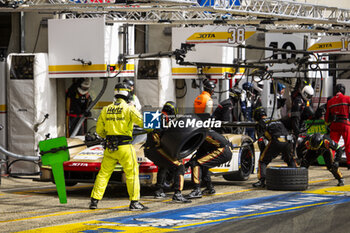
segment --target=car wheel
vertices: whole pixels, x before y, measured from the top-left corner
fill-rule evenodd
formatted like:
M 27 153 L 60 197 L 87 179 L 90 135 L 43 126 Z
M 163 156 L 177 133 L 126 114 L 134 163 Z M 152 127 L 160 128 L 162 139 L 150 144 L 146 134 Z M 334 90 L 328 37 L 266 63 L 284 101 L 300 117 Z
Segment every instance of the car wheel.
M 295 191 L 302 191 L 307 189 L 308 185 L 308 169 L 307 169 L 303 167 L 294 168 L 288 167 L 268 167 L 266 171 L 266 185 L 267 189 L 272 190 Z
M 252 149 L 249 145 L 245 143 L 241 149 L 241 150 L 240 154 L 241 166 L 238 171 L 232 172 L 233 173 L 223 175 L 223 179 L 230 181 L 245 181 L 249 179 L 251 173 L 252 173 L 254 166 L 254 154 Z

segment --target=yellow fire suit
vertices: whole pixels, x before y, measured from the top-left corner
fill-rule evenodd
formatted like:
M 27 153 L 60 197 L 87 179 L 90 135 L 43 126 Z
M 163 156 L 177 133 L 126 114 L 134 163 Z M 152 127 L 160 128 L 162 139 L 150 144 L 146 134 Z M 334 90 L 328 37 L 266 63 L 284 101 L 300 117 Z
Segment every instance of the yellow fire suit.
M 139 169 L 135 151 L 132 144 L 127 144 L 123 145 L 119 145 L 117 150 L 111 151 L 105 148 L 104 157 L 101 164 L 101 168 L 96 178 L 94 186 L 91 195 L 93 199 L 101 200 L 104 194 L 106 187 L 117 162 L 119 162 L 123 168 L 126 176 L 126 183 L 130 201 L 139 201 L 140 194 Z M 128 105 L 124 100 L 119 98 L 113 103 L 103 108 L 97 122 L 96 129 L 97 134 L 104 138 L 115 135 L 120 136 L 128 136 L 132 138 L 133 127 L 134 123 L 143 128 L 143 121 L 142 116 L 138 110 L 133 106 Z

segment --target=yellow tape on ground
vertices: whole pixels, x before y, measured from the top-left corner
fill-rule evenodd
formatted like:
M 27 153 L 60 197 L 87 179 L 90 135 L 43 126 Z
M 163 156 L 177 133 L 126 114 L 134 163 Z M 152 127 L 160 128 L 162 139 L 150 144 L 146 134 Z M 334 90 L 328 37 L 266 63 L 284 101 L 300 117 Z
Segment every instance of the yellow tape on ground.
M 304 193 L 320 194 L 327 195 L 339 195 L 350 194 L 350 185 L 347 185 L 343 186 L 337 186 L 325 188 L 316 190 L 308 191 L 304 191 Z
M 54 233 L 61 232 L 59 233 L 78 232 L 87 232 L 89 231 L 108 232 L 104 230 L 107 228 L 113 230 L 117 230 L 118 232 L 133 233 L 137 233 L 141 232 L 146 233 L 157 233 L 177 231 L 172 229 L 167 228 L 145 227 L 131 227 L 121 226 L 117 223 L 106 222 L 100 221 L 89 221 L 87 222 L 77 223 L 65 225 L 49 227 L 23 231 L 19 231 L 22 233 Z

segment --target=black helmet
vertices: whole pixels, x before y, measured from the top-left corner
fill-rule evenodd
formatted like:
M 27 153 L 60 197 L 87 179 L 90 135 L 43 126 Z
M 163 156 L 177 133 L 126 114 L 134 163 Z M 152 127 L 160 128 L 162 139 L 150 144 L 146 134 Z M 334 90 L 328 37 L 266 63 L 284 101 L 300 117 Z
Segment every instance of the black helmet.
M 133 81 L 128 79 L 124 79 L 123 82 L 125 84 L 129 86 L 129 87 L 133 87 L 134 86 L 134 82 Z
M 335 89 L 336 93 L 341 92 L 344 96 L 345 94 L 346 89 L 345 86 L 343 84 L 340 83 L 336 85 Z
M 115 85 L 114 94 L 116 99 L 117 98 L 121 98 L 127 101 L 129 97 L 129 95 L 131 90 L 129 86 L 124 83 L 119 83 Z
M 267 115 L 264 108 L 263 107 L 260 107 L 256 108 L 253 112 L 253 117 L 255 121 L 260 121 L 258 120 L 262 119 L 263 116 L 267 116 Z
M 323 142 L 323 138 L 321 134 L 320 133 L 316 133 L 312 135 L 309 141 L 310 141 L 310 145 L 311 149 L 316 150 L 320 148 Z
M 242 84 L 242 86 L 243 90 L 248 91 L 252 91 L 253 87 L 253 86 L 251 82 L 246 82 Z
M 178 115 L 178 109 L 175 102 L 171 101 L 167 101 L 163 106 L 162 111 L 162 113 L 164 113 L 168 115 L 172 115 L 176 116 L 177 113 Z
M 205 79 L 203 83 L 204 85 L 204 91 L 206 91 L 210 93 L 212 93 L 214 90 L 216 86 L 216 84 L 212 81 L 206 80 Z

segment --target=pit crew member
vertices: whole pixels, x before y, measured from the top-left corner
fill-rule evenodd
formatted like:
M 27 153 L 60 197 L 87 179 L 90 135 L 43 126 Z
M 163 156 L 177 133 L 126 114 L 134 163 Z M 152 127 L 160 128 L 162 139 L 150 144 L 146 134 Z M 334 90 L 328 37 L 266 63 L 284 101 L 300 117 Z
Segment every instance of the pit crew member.
M 126 177 L 126 183 L 130 201 L 129 210 L 144 210 L 149 208 L 139 202 L 140 194 L 140 188 L 138 164 L 134 147 L 131 143 L 134 123 L 143 128 L 143 120 L 139 111 L 133 106 L 128 105 L 126 101 L 129 95 L 130 90 L 128 86 L 122 83 L 117 83 L 114 90 L 115 98 L 113 103 L 103 108 L 97 122 L 96 129 L 96 133 L 107 141 L 104 152 L 104 156 L 101 164 L 101 168 L 96 178 L 94 186 L 91 195 L 90 209 L 96 209 L 99 200 L 101 200 L 104 194 L 106 187 L 118 161 L 122 167 Z
M 211 96 L 213 95 L 216 84 L 212 81 L 205 79 L 203 82 L 204 87 L 204 91 L 198 96 L 196 98 L 194 101 L 194 110 L 196 114 L 203 114 L 205 113 L 211 115 L 213 111 L 213 101 Z
M 173 187 L 175 192 L 172 198 L 173 202 L 184 203 L 190 203 L 191 201 L 187 199 L 182 195 L 181 191 L 183 190 L 184 182 L 184 178 L 185 168 L 182 160 L 179 160 L 168 155 L 161 147 L 160 143 L 162 135 L 164 129 L 154 130 L 147 134 L 147 138 L 146 142 L 144 146 L 144 153 L 147 158 L 151 160 L 154 164 L 158 166 L 157 180 L 155 196 L 157 198 L 162 198 L 167 196 L 164 192 L 163 187 L 168 171 L 174 176 L 174 182 Z M 162 111 L 162 115 L 163 119 L 167 122 L 175 117 L 178 112 L 176 105 L 173 101 L 169 101 L 164 104 Z
M 89 91 L 91 84 L 91 78 L 80 78 L 71 85 L 68 89 L 66 93 L 66 137 L 70 137 L 74 130 L 81 117 L 85 114 L 90 114 L 85 112 L 92 101 Z M 87 125 L 85 120 L 77 135 L 84 135 L 87 130 Z
M 262 106 L 254 111 L 254 120 L 258 122 L 256 129 L 257 136 L 258 140 L 258 145 L 261 152 L 260 154 L 258 170 L 258 177 L 259 181 L 253 184 L 253 187 L 258 187 L 265 188 L 266 170 L 269 163 L 280 154 L 282 154 L 282 159 L 287 163 L 289 167 L 296 167 L 296 163 L 293 157 L 291 152 L 293 141 L 293 137 L 289 134 L 287 130 L 281 121 L 272 121 L 267 118 L 267 114 Z M 268 142 L 266 147 L 264 141 L 267 140 Z
M 190 161 L 186 163 L 186 167 L 191 166 L 192 177 L 192 181 L 194 185 L 194 189 L 186 197 L 190 199 L 202 197 L 202 193 L 207 194 L 215 194 L 215 190 L 211 180 L 209 169 L 218 166 L 231 160 L 232 156 L 232 144 L 222 135 L 218 133 L 213 130 L 209 130 L 208 134 L 204 141 L 197 151 L 194 157 L 190 159 Z M 202 192 L 200 188 L 201 186 L 201 181 L 205 182 L 206 188 Z
M 336 95 L 327 102 L 327 107 L 326 111 L 325 120 L 326 124 L 330 124 L 330 138 L 338 143 L 342 135 L 344 142 L 347 161 L 347 166 L 350 170 L 350 123 L 349 119 L 350 101 L 350 97 L 345 95 L 346 90 L 344 84 L 337 84 L 335 88 Z
M 327 169 L 329 170 L 338 181 L 338 186 L 344 186 L 344 180 L 342 175 L 339 169 L 339 162 L 341 158 L 343 151 L 343 147 L 341 147 L 336 143 L 327 135 L 321 135 L 320 133 L 316 133 L 312 135 L 307 135 L 303 140 L 297 147 L 297 154 L 301 161 L 301 167 L 305 167 L 308 168 L 318 157 L 322 155 L 326 164 Z M 334 149 L 335 153 L 335 158 L 334 160 L 332 152 Z
M 124 79 L 123 82 L 124 83 L 129 86 L 131 90 L 130 95 L 128 101 L 129 104 L 134 105 L 137 110 L 140 111 L 142 107 L 138 98 L 135 94 L 134 91 L 134 83 L 133 81 L 128 79 Z

